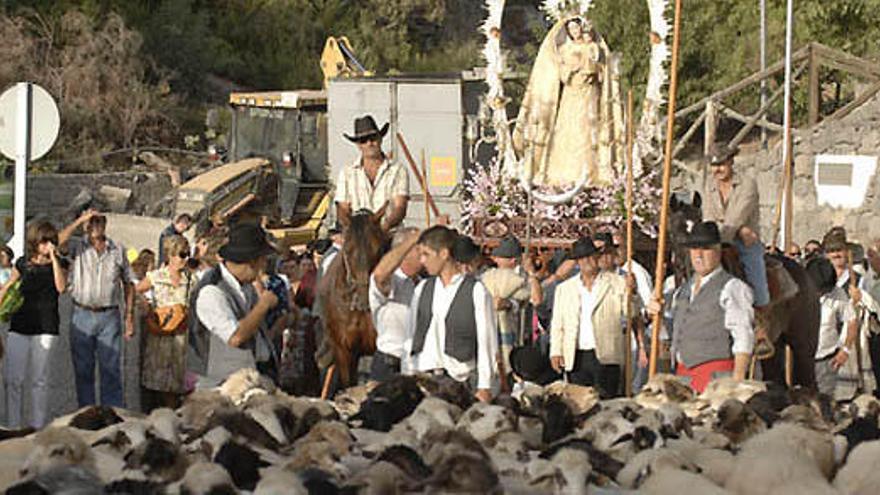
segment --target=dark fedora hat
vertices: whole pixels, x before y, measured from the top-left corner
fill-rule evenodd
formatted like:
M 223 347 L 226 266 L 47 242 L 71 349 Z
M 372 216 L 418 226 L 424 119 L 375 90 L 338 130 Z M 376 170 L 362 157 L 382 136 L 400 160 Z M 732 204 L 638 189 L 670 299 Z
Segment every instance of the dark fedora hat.
M 469 263 L 479 256 L 480 256 L 481 252 L 480 246 L 476 244 L 470 236 L 464 235 L 459 235 L 455 240 L 452 251 L 452 258 L 456 261 L 462 263 Z
M 570 252 L 568 258 L 573 260 L 593 256 L 600 253 L 599 252 L 590 236 L 583 236 L 574 243 Z
M 270 244 L 266 233 L 260 226 L 253 224 L 246 223 L 237 225 L 230 230 L 227 243 L 220 249 L 218 254 L 225 260 L 240 263 L 245 263 L 276 252 L 275 248 Z
M 739 148 L 735 146 L 731 147 L 723 144 L 715 143 L 710 146 L 708 156 L 710 165 L 720 165 L 726 163 L 739 153 Z
M 353 142 L 362 142 L 374 136 L 384 137 L 389 128 L 389 123 L 385 123 L 381 129 L 377 125 L 374 119 L 371 115 L 366 115 L 366 116 L 354 119 L 354 135 L 343 134 L 347 139 Z
M 711 221 L 707 221 L 695 225 L 685 238 L 683 245 L 689 248 L 702 248 L 722 245 L 719 229 L 717 223 Z
M 522 246 L 516 237 L 511 235 L 504 238 L 496 248 L 491 252 L 492 256 L 502 258 L 517 258 L 521 256 L 523 252 Z
M 555 381 L 560 377 L 555 373 L 550 366 L 549 358 L 541 352 L 540 348 L 533 346 L 522 346 L 513 348 L 510 353 L 509 358 L 510 364 L 513 372 L 524 380 L 540 385 L 546 385 Z

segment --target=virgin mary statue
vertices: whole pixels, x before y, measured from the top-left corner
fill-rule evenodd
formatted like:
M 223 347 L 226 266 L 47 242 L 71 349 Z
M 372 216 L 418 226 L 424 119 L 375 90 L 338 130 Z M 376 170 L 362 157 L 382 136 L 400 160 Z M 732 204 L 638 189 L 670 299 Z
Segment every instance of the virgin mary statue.
M 615 176 L 614 167 L 622 163 L 623 119 L 617 71 L 607 45 L 595 31 L 587 20 L 579 16 L 568 16 L 560 19 L 552 28 L 541 44 L 522 103 L 513 134 L 513 148 L 518 158 L 525 158 L 526 174 L 534 184 L 548 186 L 563 186 L 580 183 L 591 186 L 608 185 Z

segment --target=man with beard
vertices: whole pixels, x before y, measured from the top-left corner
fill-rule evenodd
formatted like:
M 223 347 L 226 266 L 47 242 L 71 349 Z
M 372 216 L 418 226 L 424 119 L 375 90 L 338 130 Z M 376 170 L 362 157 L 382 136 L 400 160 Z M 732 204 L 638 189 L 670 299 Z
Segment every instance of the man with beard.
M 341 170 L 336 185 L 336 196 L 337 216 L 343 225 L 346 225 L 353 212 L 365 209 L 375 213 L 387 203 L 388 207 L 382 226 L 385 231 L 389 231 L 401 223 L 406 215 L 409 192 L 408 175 L 403 166 L 389 159 L 382 149 L 381 143 L 390 126 L 387 122 L 380 130 L 372 116 L 368 115 L 355 120 L 353 135 L 344 135 L 348 140 L 356 144 L 361 156 L 351 165 Z
M 121 357 L 122 315 L 124 309 L 124 335 L 127 340 L 134 335 L 134 315 L 132 274 L 124 248 L 105 236 L 107 218 L 93 209 L 89 209 L 59 233 L 59 244 L 66 247 L 72 260 L 70 286 L 70 292 L 73 302 L 73 310 L 70 328 L 70 343 L 74 368 L 78 403 L 80 407 L 96 404 L 94 369 L 96 356 L 100 373 L 101 405 L 123 407 L 123 395 L 121 371 Z M 74 232 L 82 225 L 85 229 L 85 236 L 73 237 Z M 124 308 L 118 306 L 124 300 Z

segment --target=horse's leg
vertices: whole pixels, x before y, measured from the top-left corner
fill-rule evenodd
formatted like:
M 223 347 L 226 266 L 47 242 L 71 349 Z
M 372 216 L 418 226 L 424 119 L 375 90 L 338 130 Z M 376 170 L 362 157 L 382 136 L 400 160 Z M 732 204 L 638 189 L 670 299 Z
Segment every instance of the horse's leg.
M 818 342 L 818 333 L 820 318 L 820 309 L 817 298 L 807 297 L 796 297 L 792 303 L 783 305 L 791 311 L 789 324 L 786 330 L 786 339 L 792 348 L 793 362 L 792 384 L 814 389 L 817 387 L 815 375 L 815 355 Z

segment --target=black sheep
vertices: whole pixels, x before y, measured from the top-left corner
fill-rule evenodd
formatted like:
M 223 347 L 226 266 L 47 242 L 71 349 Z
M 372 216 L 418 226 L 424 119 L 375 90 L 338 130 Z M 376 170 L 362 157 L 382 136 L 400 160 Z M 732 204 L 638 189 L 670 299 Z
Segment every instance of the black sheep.
M 392 426 L 410 415 L 424 398 L 424 394 L 419 386 L 417 379 L 411 376 L 399 375 L 390 380 L 382 383 L 375 387 L 368 395 L 366 401 L 362 404 L 358 413 L 351 418 L 354 421 L 361 420 L 363 428 L 386 432 L 390 431 Z
M 549 445 L 563 438 L 573 432 L 576 426 L 576 419 L 574 413 L 564 399 L 558 395 L 552 394 L 543 401 L 543 406 L 540 412 L 540 418 L 543 426 L 542 433 L 542 441 L 545 445 Z
M 81 411 L 74 416 L 70 422 L 70 426 L 82 430 L 96 431 L 115 424 L 123 422 L 123 419 L 114 411 L 112 407 L 100 405 L 102 406 L 91 406 Z
M 223 466 L 232 478 L 234 483 L 239 489 L 253 491 L 260 478 L 259 469 L 270 465 L 262 460 L 258 454 L 249 448 L 230 440 L 223 445 L 214 457 L 213 462 Z

